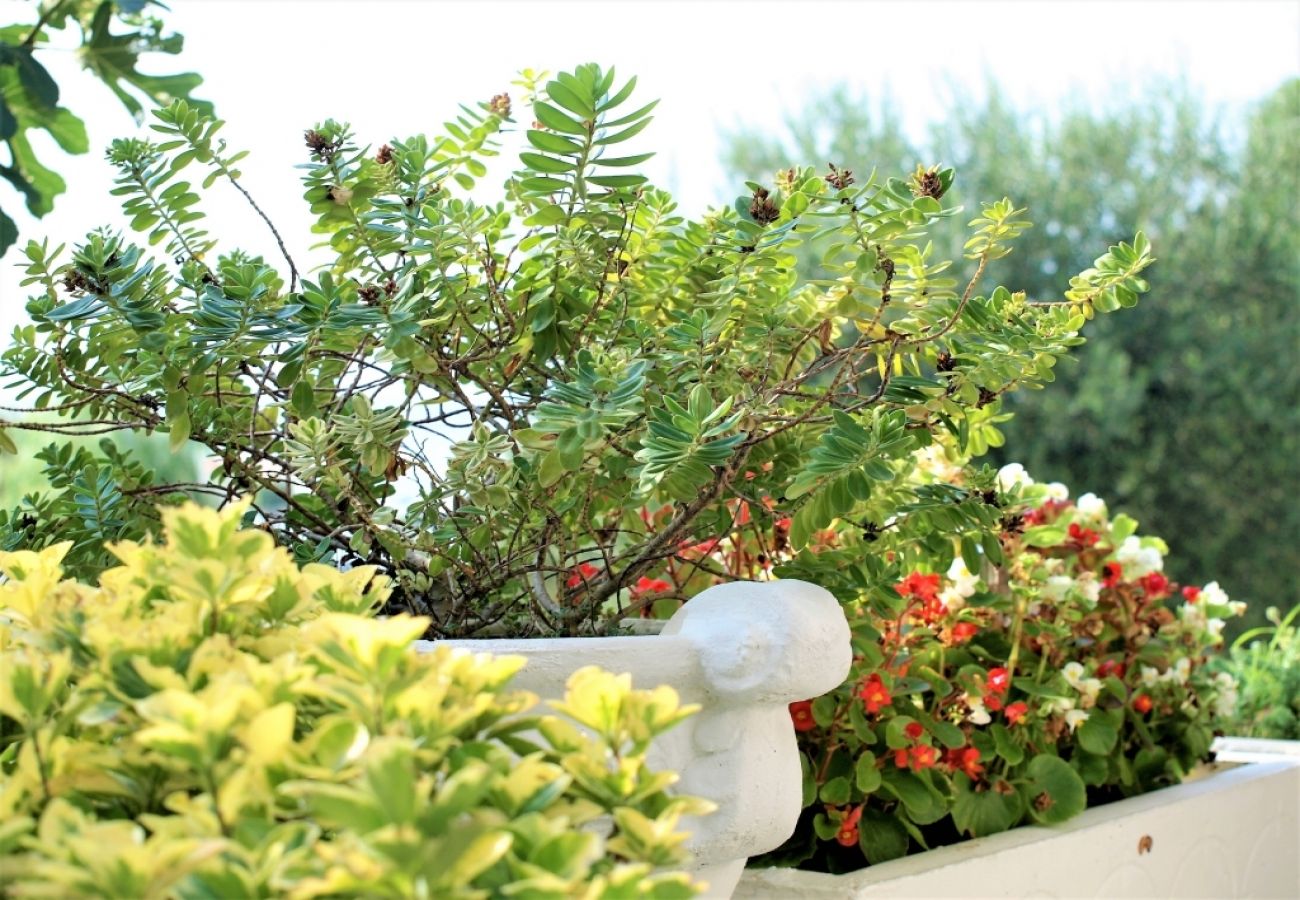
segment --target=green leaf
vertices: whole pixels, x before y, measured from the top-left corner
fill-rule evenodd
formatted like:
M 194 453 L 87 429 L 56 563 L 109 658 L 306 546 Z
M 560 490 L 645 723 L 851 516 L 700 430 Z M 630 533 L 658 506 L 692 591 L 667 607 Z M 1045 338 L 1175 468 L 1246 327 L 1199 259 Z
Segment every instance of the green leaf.
M 866 794 L 872 793 L 879 788 L 882 782 L 881 772 L 876 765 L 876 758 L 871 752 L 865 751 L 858 757 L 855 767 L 855 782 L 859 790 Z
M 22 48 L 15 54 L 20 82 L 27 93 L 38 105 L 51 108 L 57 105 L 60 92 L 56 82 L 40 62 L 32 56 L 30 49 Z
M 191 92 L 202 83 L 202 78 L 194 73 L 153 76 L 137 71 L 136 66 L 142 52 L 151 51 L 169 53 L 178 53 L 183 45 L 179 36 L 164 37 L 144 30 L 114 35 L 109 31 L 114 7 L 112 2 L 104 2 L 97 8 L 89 26 L 88 35 L 80 51 L 81 64 L 102 80 L 139 122 L 143 117 L 143 105 L 126 87 L 136 89 L 158 105 L 165 106 L 175 99 L 186 99 L 192 107 L 205 114 L 211 114 L 212 104 L 190 97 Z
M 575 164 L 536 153 L 528 152 L 521 152 L 520 157 L 521 161 L 531 169 L 540 172 L 555 174 L 571 172 L 575 169 Z
M 1019 788 L 1031 816 L 1042 824 L 1056 824 L 1067 820 L 1083 811 L 1086 805 L 1086 788 L 1079 774 L 1067 763 L 1058 757 L 1047 754 L 1040 754 L 1030 761 L 1026 771 L 1026 779 Z
M 963 773 L 958 772 L 954 777 L 955 797 L 951 812 L 952 819 L 958 830 L 972 837 L 980 837 L 1007 830 L 1019 822 L 1024 812 L 1024 803 L 1018 792 L 1012 791 L 1004 793 L 987 786 L 981 790 Z
M 16 242 L 18 233 L 16 225 L 12 219 L 0 208 L 0 256 L 3 256 L 6 250 Z
M 17 132 L 18 125 L 17 119 L 5 101 L 2 94 L 0 94 L 0 141 L 6 140 Z
M 820 799 L 824 802 L 833 805 L 842 805 L 848 803 L 851 797 L 851 786 L 848 778 L 844 776 L 837 776 L 824 783 L 819 792 Z
M 557 80 L 549 82 L 546 86 L 546 92 L 549 97 L 565 109 L 577 115 L 584 120 L 588 120 L 594 117 L 595 111 L 590 102 L 580 96 L 573 90 Z
M 1009 729 L 1000 723 L 994 723 L 991 728 L 997 754 L 1008 763 L 1013 766 L 1018 765 L 1024 760 L 1024 750 L 1015 740 Z
M 1105 715 L 1099 710 L 1093 710 L 1089 716 L 1078 728 L 1076 734 L 1079 745 L 1087 752 L 1103 756 L 1109 754 L 1115 746 L 1118 739 L 1118 731 Z
M 0 454 L 8 453 L 14 455 L 18 454 L 18 449 L 16 445 L 4 429 L 0 429 Z
M 859 845 L 869 862 L 874 865 L 905 856 L 910 842 L 907 832 L 895 816 L 869 806 L 864 809 L 859 824 Z
M 174 454 L 185 445 L 191 435 L 191 422 L 188 412 L 184 412 L 176 416 L 169 418 L 169 445 L 171 450 Z
M 540 150 L 545 152 L 576 156 L 582 153 L 582 145 L 562 136 L 539 130 L 528 130 L 527 139 L 531 145 Z
M 578 135 L 585 135 L 587 131 L 586 127 L 580 122 L 573 119 L 555 107 L 543 101 L 537 101 L 534 105 L 534 112 L 537 119 L 548 128 L 561 132 Z

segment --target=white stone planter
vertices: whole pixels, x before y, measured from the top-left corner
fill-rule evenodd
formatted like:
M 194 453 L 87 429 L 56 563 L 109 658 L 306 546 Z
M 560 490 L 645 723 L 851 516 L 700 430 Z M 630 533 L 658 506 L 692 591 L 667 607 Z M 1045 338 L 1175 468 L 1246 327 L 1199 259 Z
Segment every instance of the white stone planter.
M 801 807 L 801 774 L 789 703 L 818 696 L 841 684 L 851 665 L 850 631 L 838 602 L 825 590 L 803 582 L 786 580 L 766 583 L 740 582 L 711 588 L 688 602 L 658 635 L 598 638 L 457 641 L 452 644 L 478 652 L 523 655 L 528 661 L 514 683 L 544 699 L 560 697 L 569 674 L 583 666 L 596 665 L 616 673 L 631 673 L 635 687 L 673 685 L 685 702 L 701 704 L 701 711 L 655 743 L 651 751 L 652 765 L 681 774 L 677 790 L 714 801 L 718 812 L 686 823 L 697 876 L 709 883 L 708 898 L 728 898 L 748 858 L 779 846 L 793 832 Z
M 858 898 L 1079 897 L 1160 897 L 1165 898 L 1300 897 L 1300 744 L 1250 741 L 1221 742 L 1220 759 L 1245 758 L 1271 761 L 1217 764 L 1206 776 L 1174 787 L 1092 809 L 1056 828 L 1027 827 L 930 851 L 840 876 L 784 869 L 758 869 L 745 872 L 735 893 L 735 898 L 854 900 Z M 1266 752 L 1264 744 L 1283 745 Z

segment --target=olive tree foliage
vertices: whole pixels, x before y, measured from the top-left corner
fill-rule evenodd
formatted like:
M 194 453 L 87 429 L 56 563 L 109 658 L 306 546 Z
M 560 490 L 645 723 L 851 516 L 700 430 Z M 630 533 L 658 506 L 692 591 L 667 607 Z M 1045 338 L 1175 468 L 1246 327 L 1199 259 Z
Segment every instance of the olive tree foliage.
M 219 138 L 220 123 L 179 102 L 156 114 L 157 144 L 132 138 L 112 144 L 118 192 L 138 238 L 102 229 L 71 248 L 27 245 L 30 325 L 20 330 L 3 363 L 42 408 L 78 414 L 57 424 L 65 432 L 167 430 L 175 448 L 197 441 L 219 464 L 208 483 L 164 484 L 103 467 L 104 477 L 82 504 L 85 533 L 64 566 L 91 569 L 104 564 L 90 539 L 151 529 L 156 503 L 203 495 L 220 504 L 255 493 L 250 515 L 302 558 L 378 565 L 396 581 L 392 604 L 430 616 L 432 635 L 597 633 L 641 605 L 636 584 L 692 544 L 789 519 L 782 552 L 795 553 L 835 519 L 852 519 L 869 499 L 883 528 L 890 514 L 919 509 L 948 526 L 934 538 L 950 556 L 953 534 L 975 540 L 999 527 L 990 471 L 972 472 L 966 486 L 916 490 L 903 483 L 914 452 L 940 437 L 957 455 L 998 443 L 1001 396 L 1018 387 L 1042 384 L 1090 317 L 1136 303 L 1152 253 L 1144 236 L 1114 246 L 1049 297 L 1031 298 L 997 284 L 1000 269 L 1028 224 L 1018 206 L 1000 198 L 954 221 L 952 170 L 920 169 L 909 179 L 789 168 L 773 183 L 751 183 L 732 206 L 689 217 L 637 172 L 654 104 L 634 99 L 635 82 L 588 64 L 550 79 L 525 71 L 520 130 L 506 94 L 466 107 L 438 133 L 363 148 L 346 125 L 330 121 L 306 131 L 305 197 L 333 260 L 315 272 L 246 254 L 204 229 L 203 196 L 209 188 L 241 189 L 237 154 Z M 474 192 L 509 134 L 521 144 L 499 202 L 480 202 Z M 37 545 L 57 537 L 41 527 L 40 497 L 8 517 L 8 542 Z M 804 240 L 830 241 L 825 278 L 801 278 L 795 253 Z M 962 258 L 946 262 L 932 252 L 930 232 L 959 232 Z M 717 565 L 701 552 L 682 565 Z
M 920 159 L 942 159 L 962 172 L 952 199 L 971 205 L 1004 192 L 1034 199 L 1036 228 L 1021 239 L 1002 276 L 1036 296 L 1091 258 L 1088 247 L 1116 239 L 1129 225 L 1141 226 L 1163 249 L 1150 281 L 1159 303 L 1146 304 L 1121 320 L 1103 320 L 1090 331 L 1088 345 L 1057 371 L 1053 390 L 1015 394 L 1004 407 L 1017 415 L 1005 428 L 1008 443 L 994 452 L 999 461 L 1021 461 L 1037 474 L 1110 496 L 1178 549 L 1180 577 L 1196 582 L 1220 579 L 1236 595 L 1253 599 L 1250 621 L 1258 622 L 1266 605 L 1294 595 L 1292 536 L 1300 527 L 1300 508 L 1281 492 L 1296 479 L 1300 448 L 1300 369 L 1294 362 L 1300 339 L 1300 217 L 1294 202 L 1300 176 L 1300 81 L 1290 81 L 1258 104 L 1243 122 L 1213 112 L 1186 86 L 1154 84 L 1099 111 L 1074 103 L 1054 112 L 1018 110 L 992 85 L 982 101 L 959 95 L 919 147 L 904 138 L 889 98 L 865 98 L 838 87 L 791 118 L 779 138 L 748 130 L 729 136 L 725 160 L 731 171 L 753 177 L 787 166 L 790 160 L 825 159 L 856 170 L 893 169 Z M 815 249 L 804 252 L 803 271 L 811 278 L 822 272 Z M 956 244 L 938 234 L 939 254 L 951 254 Z
M 46 0 L 33 4 L 33 21 L 0 26 L 0 139 L 8 153 L 8 160 L 0 164 L 0 175 L 21 195 L 31 216 L 42 217 L 51 211 L 56 197 L 67 189 L 63 178 L 38 156 L 31 137 L 43 129 L 66 154 L 83 154 L 90 148 L 83 120 L 60 104 L 60 86 L 40 60 L 54 50 L 49 43 L 56 33 L 75 28 L 79 34 L 76 52 L 82 67 L 103 83 L 138 121 L 143 121 L 145 105 L 166 104 L 177 98 L 189 99 L 196 108 L 210 110 L 210 104 L 189 97 L 202 80 L 197 74 L 151 75 L 137 70 L 140 56 L 153 53 L 178 54 L 184 45 L 182 35 L 164 33 L 162 20 L 151 13 L 151 7 L 166 11 L 166 7 L 155 0 Z M 0 257 L 17 239 L 17 225 L 0 207 Z

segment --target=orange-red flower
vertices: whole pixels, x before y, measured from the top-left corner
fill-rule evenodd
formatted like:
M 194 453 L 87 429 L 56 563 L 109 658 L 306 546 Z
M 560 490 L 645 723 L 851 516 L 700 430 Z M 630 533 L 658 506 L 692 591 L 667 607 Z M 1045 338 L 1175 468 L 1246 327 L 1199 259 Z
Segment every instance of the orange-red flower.
M 859 838 L 859 824 L 862 813 L 863 806 L 861 805 L 849 811 L 841 821 L 836 837 L 837 842 L 846 847 L 855 845 Z
M 1145 714 L 1151 711 L 1153 704 L 1151 697 L 1145 694 L 1139 694 L 1133 699 L 1132 704 L 1133 708 L 1140 714 Z
M 904 730 L 905 736 L 914 741 L 922 737 L 924 733 L 924 728 L 920 723 L 912 722 L 905 726 Z
M 1103 566 L 1102 583 L 1104 587 L 1114 587 L 1121 583 L 1123 575 L 1122 566 L 1117 562 L 1108 562 Z
M 958 622 L 953 625 L 951 629 L 951 640 L 954 645 L 960 645 L 972 639 L 978 632 L 978 627 L 975 623 L 969 622 Z
M 812 712 L 812 702 L 807 699 L 789 704 L 789 709 L 796 732 L 804 732 L 813 729 L 816 725 Z
M 911 597 L 927 601 L 936 599 L 941 585 L 941 576 L 937 574 L 923 574 L 919 572 L 913 572 L 894 587 L 901 596 Z
M 1100 536 L 1096 531 L 1082 526 L 1077 523 L 1070 523 L 1068 530 L 1068 534 L 1071 541 L 1079 546 L 1083 548 L 1089 548 L 1095 546 L 1100 540 Z
M 1201 592 L 1201 588 L 1189 585 L 1190 586 L 1183 587 L 1181 593 L 1185 600 L 1189 603 L 1196 603 Z
M 999 694 L 1005 694 L 1010 686 L 1010 672 L 1004 667 L 996 667 L 988 671 L 988 687 L 990 691 Z
M 646 576 L 641 576 L 631 588 L 631 592 L 634 597 L 639 597 L 651 594 L 662 593 L 671 590 L 673 586 L 670 582 L 663 579 L 652 579 Z
M 872 673 L 859 686 L 858 695 L 864 702 L 865 709 L 868 713 L 875 714 L 879 712 L 881 708 L 892 704 L 892 696 L 877 673 Z
M 1171 586 L 1169 579 L 1162 572 L 1152 572 L 1139 578 L 1139 584 L 1148 597 L 1154 599 L 1167 595 Z
M 943 764 L 953 772 L 962 771 L 972 780 L 977 780 L 984 769 L 983 765 L 979 762 L 980 758 L 980 751 L 972 745 L 960 748 L 950 749 L 944 755 Z
M 1010 724 L 1015 725 L 1022 721 L 1027 714 L 1028 710 L 1028 705 L 1022 701 L 1018 701 L 1008 705 L 1003 711 L 1005 716 Z
M 571 589 L 580 586 L 600 573 L 600 569 L 588 562 L 583 562 L 573 570 L 571 575 L 566 582 L 566 586 Z
M 1097 670 L 1097 676 L 1101 678 L 1112 676 L 1123 678 L 1126 671 L 1126 667 L 1123 661 L 1112 659 L 1106 659 L 1099 664 Z

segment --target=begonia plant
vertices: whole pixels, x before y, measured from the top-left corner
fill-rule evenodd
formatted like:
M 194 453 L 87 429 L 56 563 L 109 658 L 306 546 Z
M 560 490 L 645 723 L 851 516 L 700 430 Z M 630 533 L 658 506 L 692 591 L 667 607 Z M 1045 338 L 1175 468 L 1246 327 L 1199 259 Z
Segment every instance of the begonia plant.
M 1222 642 L 1225 620 L 1245 610 L 1216 584 L 1179 586 L 1164 572 L 1165 543 L 1137 533 L 1137 522 L 1123 514 L 1112 516 L 1094 493 L 1072 500 L 1061 484 L 1036 484 L 1018 464 L 1001 468 L 980 500 L 998 517 L 998 538 L 981 544 L 948 538 L 945 524 L 919 502 L 866 531 L 843 521 L 817 536 L 815 548 L 775 555 L 738 533 L 716 551 L 718 565 L 743 568 L 761 557 L 780 576 L 810 580 L 831 589 L 844 604 L 854 635 L 854 667 L 849 679 L 836 692 L 792 704 L 790 711 L 803 753 L 805 810 L 797 832 L 784 846 L 758 862 L 843 872 L 967 837 L 993 834 L 1024 822 L 1059 823 L 1095 804 L 1175 783 L 1209 755 L 1210 741 L 1237 705 L 1237 682 L 1210 662 Z M 917 454 L 910 478 L 917 494 L 960 486 L 971 473 L 949 463 L 939 444 Z M 946 553 L 932 547 L 934 535 L 948 542 Z

